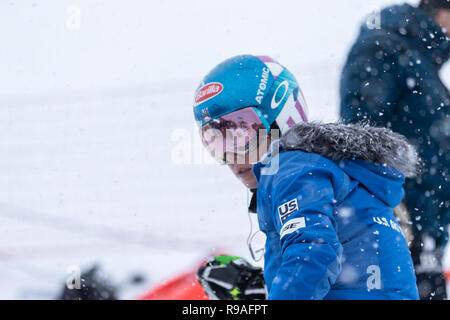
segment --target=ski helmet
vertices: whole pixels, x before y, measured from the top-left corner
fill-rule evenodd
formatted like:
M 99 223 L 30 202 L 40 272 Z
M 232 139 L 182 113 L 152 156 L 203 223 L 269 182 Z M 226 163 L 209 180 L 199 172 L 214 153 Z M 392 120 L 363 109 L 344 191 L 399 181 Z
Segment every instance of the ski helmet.
M 289 70 L 270 57 L 266 56 L 240 55 L 226 60 L 218 65 L 204 77 L 196 91 L 194 103 L 194 112 L 195 118 L 200 127 L 205 125 L 214 120 L 241 109 L 253 107 L 268 133 L 272 127 L 279 128 L 282 135 L 297 123 L 307 122 L 307 107 L 304 97 L 294 76 Z

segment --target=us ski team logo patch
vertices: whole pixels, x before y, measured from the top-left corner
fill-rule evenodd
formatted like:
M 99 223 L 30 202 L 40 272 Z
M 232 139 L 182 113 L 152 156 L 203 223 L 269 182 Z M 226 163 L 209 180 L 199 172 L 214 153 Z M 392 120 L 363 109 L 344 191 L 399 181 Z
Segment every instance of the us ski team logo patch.
M 293 213 L 297 211 L 298 211 L 298 203 L 296 198 L 292 200 L 285 203 L 278 207 L 278 213 L 281 223 L 284 224 L 285 220 Z
M 306 226 L 305 218 L 303 217 L 299 217 L 301 218 L 297 218 L 289 220 L 282 228 L 280 232 L 280 239 L 287 235 L 292 233 L 302 228 L 305 228 Z

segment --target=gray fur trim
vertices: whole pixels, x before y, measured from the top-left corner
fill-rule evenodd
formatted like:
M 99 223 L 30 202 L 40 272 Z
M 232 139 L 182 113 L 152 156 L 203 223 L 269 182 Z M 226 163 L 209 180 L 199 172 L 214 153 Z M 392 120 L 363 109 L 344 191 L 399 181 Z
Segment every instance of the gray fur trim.
M 344 159 L 358 159 L 386 166 L 393 167 L 402 172 L 404 176 L 409 178 L 417 176 L 421 163 L 418 155 L 414 147 L 408 143 L 405 137 L 386 128 L 372 127 L 366 124 L 353 124 L 333 123 L 325 124 L 317 122 L 297 124 L 281 137 L 281 143 L 283 148 L 293 150 L 301 150 L 310 153 L 316 153 L 336 161 Z

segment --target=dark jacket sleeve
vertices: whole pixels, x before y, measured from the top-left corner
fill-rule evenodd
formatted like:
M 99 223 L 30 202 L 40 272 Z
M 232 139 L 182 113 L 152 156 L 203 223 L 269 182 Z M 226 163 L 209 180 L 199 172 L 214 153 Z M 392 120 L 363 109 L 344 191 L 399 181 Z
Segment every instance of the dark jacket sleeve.
M 382 35 L 374 35 L 369 37 L 359 38 L 351 50 L 342 73 L 340 86 L 341 104 L 341 116 L 343 121 L 347 123 L 352 123 L 360 121 L 370 121 L 371 124 L 378 126 L 390 127 L 389 121 L 394 115 L 398 100 L 403 88 L 403 76 L 401 72 L 402 54 L 402 46 L 393 39 L 383 33 Z M 404 57 L 405 62 L 408 59 Z

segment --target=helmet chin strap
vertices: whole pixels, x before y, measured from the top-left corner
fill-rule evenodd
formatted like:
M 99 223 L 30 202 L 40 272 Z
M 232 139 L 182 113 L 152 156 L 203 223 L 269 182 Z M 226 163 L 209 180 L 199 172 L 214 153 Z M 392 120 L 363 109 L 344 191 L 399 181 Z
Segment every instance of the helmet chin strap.
M 247 238 L 247 244 L 250 254 L 252 258 L 255 262 L 259 262 L 263 258 L 263 254 L 265 250 L 264 248 L 257 248 L 256 250 L 252 247 L 252 243 L 257 234 L 262 231 L 258 229 L 254 233 L 253 228 L 252 214 L 256 214 L 256 195 L 257 189 L 253 189 L 251 190 L 247 189 L 247 200 L 248 208 L 247 213 L 249 221 L 250 231 L 249 229 L 249 234 Z

